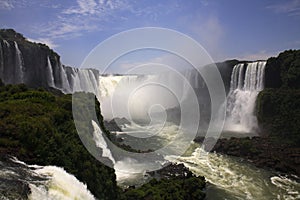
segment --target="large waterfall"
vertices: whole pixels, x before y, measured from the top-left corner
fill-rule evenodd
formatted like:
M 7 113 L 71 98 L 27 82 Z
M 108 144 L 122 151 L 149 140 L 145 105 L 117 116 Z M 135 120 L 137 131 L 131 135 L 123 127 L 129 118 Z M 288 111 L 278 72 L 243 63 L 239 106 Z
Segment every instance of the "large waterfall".
M 260 62 L 245 63 L 241 63 L 234 66 L 231 77 L 230 90 L 227 99 L 227 117 L 224 129 L 228 131 L 245 132 L 250 132 L 257 131 L 258 127 L 257 124 L 257 120 L 255 114 L 254 114 L 256 98 L 258 94 L 264 87 L 264 76 L 266 61 L 258 61 Z

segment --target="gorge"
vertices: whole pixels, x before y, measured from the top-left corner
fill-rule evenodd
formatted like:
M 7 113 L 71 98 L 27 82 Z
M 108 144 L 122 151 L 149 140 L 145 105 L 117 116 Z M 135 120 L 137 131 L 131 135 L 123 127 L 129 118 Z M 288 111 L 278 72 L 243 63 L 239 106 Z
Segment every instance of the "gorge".
M 131 124 L 120 125 L 121 132 L 115 134 L 122 144 L 128 145 L 136 150 L 147 151 L 168 143 L 176 138 L 178 127 L 172 120 L 167 122 L 163 129 L 151 119 L 164 120 L 168 117 L 160 118 L 149 115 L 148 111 L 151 107 L 150 96 L 162 104 L 165 109 L 177 109 L 181 102 L 185 102 L 189 94 L 188 85 L 192 88 L 198 101 L 202 118 L 198 124 L 200 128 L 199 133 L 205 131 L 209 119 L 210 105 L 209 94 L 205 83 L 200 74 L 189 71 L 182 72 L 184 82 L 176 76 L 163 74 L 159 75 L 101 75 L 96 69 L 79 69 L 61 65 L 59 55 L 45 45 L 32 43 L 26 40 L 22 35 L 11 30 L 0 30 L 0 77 L 5 85 L 23 83 L 30 87 L 37 88 L 42 87 L 50 90 L 54 88 L 66 94 L 83 91 L 95 94 L 100 103 L 97 111 L 100 116 L 100 107 L 104 119 L 110 120 L 116 117 L 130 119 Z M 251 62 L 234 60 L 221 63 L 217 63 L 227 91 L 226 118 L 224 129 L 225 134 L 229 132 L 242 137 L 256 135 L 274 135 L 276 128 L 277 134 L 276 139 L 280 138 L 281 130 L 288 130 L 285 136 L 294 137 L 295 147 L 299 138 L 299 104 L 297 100 L 299 93 L 299 72 L 300 66 L 297 62 L 287 63 L 284 58 L 290 56 L 295 60 L 299 59 L 299 50 L 280 54 L 278 58 L 271 58 L 267 61 L 257 61 Z M 204 151 L 199 144 L 192 142 L 190 147 L 183 156 L 177 157 L 170 153 L 166 156 L 162 153 L 164 162 L 182 163 L 198 176 L 204 176 L 208 182 L 207 199 L 258 199 L 263 196 L 270 199 L 295 199 L 299 198 L 300 185 L 296 178 L 286 177 L 285 174 L 299 176 L 299 171 L 292 171 L 293 175 L 287 171 L 283 174 L 269 170 L 257 168 L 245 161 L 217 153 L 209 153 Z M 113 163 L 114 169 L 109 169 L 98 163 L 94 164 L 90 155 L 82 156 L 88 161 L 76 171 L 69 166 L 68 171 L 87 184 L 87 188 L 92 191 L 95 196 L 106 199 L 105 195 L 117 193 L 114 180 L 110 180 L 115 170 L 117 183 L 127 186 L 137 183 L 141 184 L 148 181 L 144 171 L 149 163 L 138 160 L 118 158 L 108 147 L 107 140 L 101 134 L 102 126 L 93 121 L 89 127 L 93 129 L 93 139 L 101 155 Z M 167 85 L 173 85 L 175 93 L 183 98 L 175 102 L 173 98 L 165 97 L 161 91 L 153 92 L 153 88 L 149 87 L 146 92 L 141 93 L 142 104 L 138 105 L 138 101 L 134 99 L 132 105 L 133 113 L 132 118 L 124 114 L 127 102 L 129 89 L 148 82 L 158 82 Z M 47 106 L 48 103 L 57 108 L 62 107 L 69 115 L 53 112 L 54 122 L 50 125 L 55 126 L 59 120 L 63 121 L 67 119 L 73 121 L 69 117 L 72 105 L 67 97 L 61 96 L 57 97 L 42 91 L 37 93 L 32 92 L 34 106 L 38 101 L 46 101 L 44 110 L 52 113 Z M 10 104 L 18 105 L 17 99 L 26 98 L 22 87 L 15 89 L 11 86 L 6 86 L 1 96 L 2 101 L 1 114 L 5 122 L 9 124 Z M 44 159 L 44 164 L 52 165 L 55 159 L 43 151 L 52 149 L 38 150 L 37 155 L 47 155 L 46 159 L 23 155 L 21 150 L 17 155 L 30 161 L 38 161 Z M 103 173 L 108 181 L 99 191 L 91 180 L 93 176 L 92 172 L 79 171 L 87 166 L 100 178 Z M 289 115 L 295 124 L 287 129 L 283 122 L 274 127 L 271 111 L 277 109 L 282 115 L 273 113 L 278 121 Z M 74 143 L 63 151 L 64 159 L 54 162 L 59 163 L 66 162 L 71 165 L 66 152 L 81 142 L 69 135 Z M 3 125 L 1 131 L 1 138 L 9 138 L 10 133 L 16 131 L 13 127 Z M 116 113 L 111 113 L 112 109 L 109 104 L 113 94 L 118 96 L 116 103 L 119 107 Z M 249 151 L 256 146 L 251 146 L 253 140 L 246 138 L 249 144 L 244 144 L 245 138 L 237 141 L 241 149 L 247 147 Z M 71 126 L 67 120 L 59 130 L 66 134 Z M 57 133 L 50 127 L 42 126 L 31 130 L 38 132 L 45 129 L 50 132 Z M 0 152 L 11 153 L 15 151 L 6 148 L 4 139 L 0 146 L 5 148 Z M 28 116 L 36 120 L 33 107 Z M 171 113 L 172 117 L 177 119 L 180 112 Z M 145 141 L 141 141 L 158 132 L 161 133 Z M 90 191 L 82 190 L 87 197 L 91 197 Z M 295 162 L 299 161 L 297 152 L 291 152 L 295 155 Z M 18 130 L 24 128 L 24 125 L 17 123 Z M 294 99 L 287 108 L 285 102 Z M 294 70 L 288 70 L 284 68 L 287 64 Z M 52 168 L 56 172 L 64 173 L 60 169 Z M 226 147 L 226 142 L 235 141 L 230 139 L 224 139 Z M 7 92 L 12 92 L 12 97 L 7 97 Z M 153 114 L 166 111 L 158 109 Z M 284 89 L 291 92 L 282 95 Z M 35 135 L 29 134 L 28 141 Z M 84 188 L 83 184 L 78 183 L 78 187 Z M 285 108 L 294 110 L 282 112 Z M 146 143 L 152 148 L 144 148 Z M 229 153 L 221 149 L 217 152 Z M 286 77 L 282 71 L 288 71 Z M 24 141 L 27 136 L 21 135 Z M 47 124 L 47 116 L 43 120 Z M 81 144 L 80 152 L 84 150 Z M 137 136 L 136 141 L 131 138 Z M 56 134 L 57 138 L 63 137 Z M 58 146 L 53 142 L 53 147 Z M 187 109 L 193 109 L 193 105 Z M 33 144 L 38 145 L 39 141 Z

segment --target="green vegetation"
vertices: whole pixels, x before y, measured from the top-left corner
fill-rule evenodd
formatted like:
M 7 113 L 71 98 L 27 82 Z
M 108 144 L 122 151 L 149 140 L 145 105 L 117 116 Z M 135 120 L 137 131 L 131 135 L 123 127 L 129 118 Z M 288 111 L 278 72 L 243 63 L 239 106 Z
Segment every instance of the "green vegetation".
M 169 178 L 165 178 L 158 181 L 156 179 L 152 179 L 149 183 L 145 184 L 139 188 L 130 189 L 124 192 L 121 199 L 124 200 L 170 200 L 200 200 L 205 198 L 205 193 L 202 191 L 205 187 L 205 181 L 203 177 L 199 177 L 191 176 L 187 178 L 178 178 L 175 176 Z
M 266 89 L 259 93 L 257 100 L 257 116 L 264 133 L 266 133 L 270 136 L 279 139 L 282 143 L 283 141 L 298 145 L 300 144 L 300 50 L 290 50 L 282 53 L 277 57 L 269 59 L 266 66 Z
M 91 156 L 82 144 L 77 134 L 73 120 L 72 111 L 72 99 L 71 95 L 55 95 L 42 89 L 38 90 L 30 90 L 24 85 L 8 85 L 0 87 L 0 155 L 8 154 L 18 157 L 19 159 L 31 164 L 48 165 L 54 165 L 63 167 L 68 172 L 73 174 L 81 181 L 87 184 L 90 191 L 99 199 L 118 199 L 118 188 L 116 185 L 114 170 L 105 166 Z M 98 116 L 100 116 L 99 106 L 96 105 Z
M 266 88 L 275 88 L 296 89 L 300 89 L 300 50 L 288 50 L 288 51 L 281 52 L 277 58 L 273 57 L 269 59 L 268 59 L 266 67 L 265 84 Z
M 289 142 L 296 144 L 300 144 L 300 90 L 294 89 L 274 89 L 268 88 L 263 91 L 258 95 L 257 104 L 257 112 L 258 120 L 264 130 L 268 132 L 270 136 L 279 137 L 285 141 L 290 140 Z

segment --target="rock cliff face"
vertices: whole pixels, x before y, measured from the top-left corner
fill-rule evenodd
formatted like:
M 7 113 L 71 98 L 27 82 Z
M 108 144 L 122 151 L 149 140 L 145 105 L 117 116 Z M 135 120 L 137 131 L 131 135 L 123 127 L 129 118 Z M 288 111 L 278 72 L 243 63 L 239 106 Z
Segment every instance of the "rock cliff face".
M 44 87 L 46 88 L 51 87 L 59 89 L 66 93 L 85 90 L 91 92 L 93 92 L 97 84 L 96 78 L 100 74 L 95 70 L 87 70 L 89 69 L 81 70 L 65 66 L 61 64 L 59 55 L 47 46 L 43 44 L 32 43 L 26 39 L 20 34 L 11 29 L 0 29 L 0 79 L 2 79 L 5 84 L 11 84 L 24 83 L 31 87 Z

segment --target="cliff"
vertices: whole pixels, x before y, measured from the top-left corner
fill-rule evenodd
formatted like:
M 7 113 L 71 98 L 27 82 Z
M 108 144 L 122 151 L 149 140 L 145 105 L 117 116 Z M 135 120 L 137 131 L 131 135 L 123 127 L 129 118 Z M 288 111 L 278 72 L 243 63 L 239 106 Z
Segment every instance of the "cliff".
M 34 88 L 41 87 L 48 88 L 50 87 L 58 89 L 66 93 L 70 93 L 76 91 L 81 91 L 83 90 L 93 92 L 96 83 L 92 80 L 100 73 L 96 70 L 80 70 L 76 68 L 68 67 L 61 64 L 59 55 L 44 44 L 30 42 L 19 33 L 16 32 L 12 29 L 0 29 L 0 79 L 6 84 L 13 84 L 24 83 L 29 86 Z

